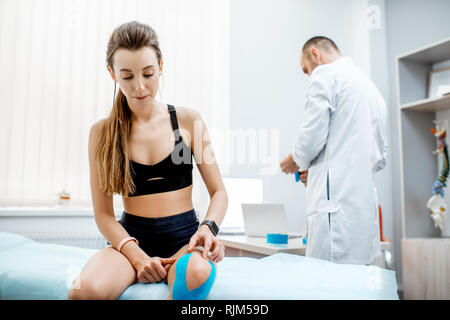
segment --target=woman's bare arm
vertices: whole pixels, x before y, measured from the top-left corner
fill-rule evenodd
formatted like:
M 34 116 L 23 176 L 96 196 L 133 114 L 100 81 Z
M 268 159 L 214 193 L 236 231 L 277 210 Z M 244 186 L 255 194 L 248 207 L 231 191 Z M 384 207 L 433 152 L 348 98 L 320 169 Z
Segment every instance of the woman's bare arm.
M 128 232 L 122 227 L 115 218 L 113 204 L 113 196 L 105 194 L 102 190 L 99 181 L 98 172 L 95 157 L 96 147 L 100 139 L 104 122 L 104 120 L 100 120 L 92 125 L 89 135 L 89 155 L 90 177 L 91 194 L 95 220 L 100 231 L 103 235 L 114 248 L 116 249 L 121 240 L 129 236 Z M 128 258 L 131 263 L 135 266 L 138 261 L 144 259 L 146 256 L 145 252 L 133 241 L 128 241 L 122 248 L 121 252 Z
M 191 148 L 198 168 L 210 196 L 210 203 L 204 220 L 213 220 L 219 226 L 223 221 L 228 205 L 228 199 L 227 194 L 214 153 L 207 128 L 201 116 L 196 110 L 188 108 L 182 108 L 184 124 L 186 125 L 187 132 L 190 136 L 189 139 Z
M 183 108 L 184 120 L 188 133 L 190 136 L 188 140 L 192 149 L 197 166 L 209 193 L 210 197 L 210 202 L 205 216 L 205 220 L 212 220 L 219 226 L 223 221 L 228 205 L 228 199 L 226 190 L 223 183 L 219 168 L 216 161 L 212 147 L 211 142 L 206 126 L 199 113 L 193 109 Z M 210 251 L 210 259 L 216 262 L 220 261 L 225 255 L 225 247 L 218 238 L 213 235 L 208 226 L 202 225 L 199 229 L 191 238 L 188 248 L 188 252 L 192 251 L 196 245 L 203 245 L 203 257 L 206 258 Z

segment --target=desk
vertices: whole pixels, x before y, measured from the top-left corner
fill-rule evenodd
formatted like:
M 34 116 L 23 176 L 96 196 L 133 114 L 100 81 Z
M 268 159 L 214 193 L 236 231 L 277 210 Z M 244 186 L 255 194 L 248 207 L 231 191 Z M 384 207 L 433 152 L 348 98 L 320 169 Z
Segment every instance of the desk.
M 267 244 L 266 238 L 248 237 L 244 235 L 219 235 L 218 236 L 226 248 L 225 254 L 229 257 L 247 257 L 260 258 L 278 253 L 287 253 L 301 255 L 305 255 L 306 247 L 302 242 L 302 238 L 294 238 L 288 239 L 288 244 L 283 245 Z M 381 244 L 381 251 L 391 251 L 391 243 L 382 241 Z M 383 267 L 386 267 L 386 263 L 384 260 L 384 255 L 383 253 L 381 261 L 377 261 L 373 264 Z
M 279 253 L 288 253 L 300 255 L 305 255 L 306 245 L 302 245 L 302 238 L 294 238 L 288 239 L 288 244 L 282 245 L 271 244 L 267 243 L 266 238 L 260 237 L 248 237 L 244 235 L 218 235 L 219 238 L 226 248 L 226 256 L 233 256 L 262 258 L 262 257 Z

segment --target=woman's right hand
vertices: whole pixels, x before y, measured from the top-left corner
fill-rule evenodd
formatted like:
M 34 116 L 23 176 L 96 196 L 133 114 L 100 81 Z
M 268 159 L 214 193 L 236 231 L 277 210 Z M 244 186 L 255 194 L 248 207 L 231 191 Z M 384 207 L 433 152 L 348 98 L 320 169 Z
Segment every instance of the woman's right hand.
M 144 283 L 157 283 L 162 281 L 167 278 L 167 272 L 171 264 L 175 263 L 178 260 L 175 258 L 148 257 L 136 264 L 135 268 L 137 272 L 137 281 Z

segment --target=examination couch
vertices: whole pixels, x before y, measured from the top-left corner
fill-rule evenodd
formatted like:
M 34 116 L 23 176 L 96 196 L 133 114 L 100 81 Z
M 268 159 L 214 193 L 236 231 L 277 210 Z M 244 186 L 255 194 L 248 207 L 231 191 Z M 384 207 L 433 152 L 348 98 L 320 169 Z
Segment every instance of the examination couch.
M 260 259 L 241 257 L 226 257 L 217 264 L 217 277 L 207 299 L 237 300 L 322 299 L 380 299 L 385 300 L 398 299 L 396 279 L 393 271 L 374 266 L 366 266 L 339 264 L 291 254 L 281 253 Z M 0 299 L 67 299 L 69 287 L 88 260 L 98 250 L 69 246 L 40 243 L 20 235 L 10 233 L 0 232 Z M 128 299 L 151 300 L 166 299 L 169 294 L 169 286 L 164 283 L 149 284 L 135 283 L 124 291 L 119 299 Z

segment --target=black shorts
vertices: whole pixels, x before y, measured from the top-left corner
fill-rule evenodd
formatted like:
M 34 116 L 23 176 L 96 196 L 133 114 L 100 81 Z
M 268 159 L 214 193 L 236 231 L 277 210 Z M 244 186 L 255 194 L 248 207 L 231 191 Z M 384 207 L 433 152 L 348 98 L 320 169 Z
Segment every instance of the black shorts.
M 118 222 L 123 226 L 130 236 L 135 237 L 139 242 L 139 247 L 143 249 L 150 257 L 156 257 L 167 258 L 171 256 L 181 249 L 184 245 L 188 244 L 194 233 L 198 230 L 199 223 L 194 209 L 183 213 L 161 218 L 152 218 L 142 217 L 130 214 L 124 211 Z

